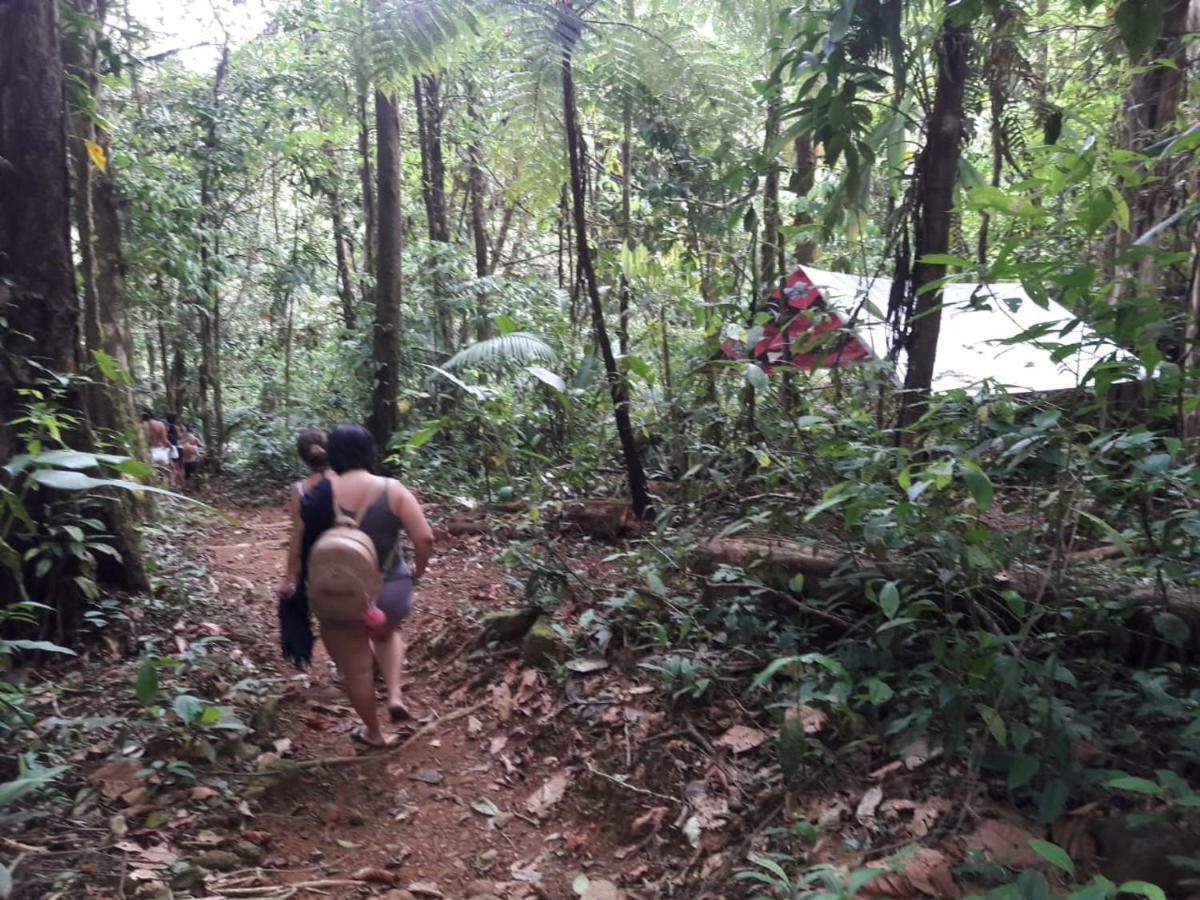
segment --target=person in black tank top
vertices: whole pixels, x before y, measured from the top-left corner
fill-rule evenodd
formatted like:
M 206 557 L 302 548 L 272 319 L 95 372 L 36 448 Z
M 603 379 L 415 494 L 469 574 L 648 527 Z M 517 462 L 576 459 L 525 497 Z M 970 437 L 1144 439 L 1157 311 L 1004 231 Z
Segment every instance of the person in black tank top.
M 386 747 L 395 737 L 383 733 L 375 701 L 373 679 L 376 662 L 386 683 L 388 712 L 393 721 L 411 717 L 402 699 L 401 684 L 405 648 L 399 627 L 410 612 L 412 588 L 424 572 L 433 553 L 433 533 L 416 498 L 395 479 L 377 477 L 370 472 L 377 452 L 371 434 L 360 425 L 339 425 L 329 434 L 328 460 L 337 480 L 337 498 L 345 511 L 354 515 L 367 506 L 360 527 L 372 538 L 381 567 L 390 559 L 396 560 L 386 575 L 377 605 L 386 615 L 386 625 L 377 630 L 368 630 L 365 622 L 319 621 L 321 639 L 339 671 L 345 691 L 363 723 L 351 736 L 369 747 Z M 308 490 L 301 504 L 301 584 L 305 579 L 309 552 L 319 536 L 334 523 L 333 493 L 329 479 Z M 404 562 L 397 543 L 403 530 L 413 547 L 412 571 Z

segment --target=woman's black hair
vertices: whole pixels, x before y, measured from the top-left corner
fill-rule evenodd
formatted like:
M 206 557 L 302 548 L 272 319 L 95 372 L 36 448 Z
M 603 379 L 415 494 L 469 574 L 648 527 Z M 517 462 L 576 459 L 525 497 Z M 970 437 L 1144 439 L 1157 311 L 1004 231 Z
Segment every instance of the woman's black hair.
M 327 436 L 324 430 L 316 428 L 308 428 L 299 432 L 297 439 L 297 453 L 313 472 L 322 472 L 328 467 Z
M 329 433 L 327 443 L 327 453 L 330 466 L 336 474 L 341 474 L 349 470 L 360 469 L 371 471 L 376 457 L 376 448 L 374 440 L 369 431 L 360 424 L 343 424 L 335 427 Z

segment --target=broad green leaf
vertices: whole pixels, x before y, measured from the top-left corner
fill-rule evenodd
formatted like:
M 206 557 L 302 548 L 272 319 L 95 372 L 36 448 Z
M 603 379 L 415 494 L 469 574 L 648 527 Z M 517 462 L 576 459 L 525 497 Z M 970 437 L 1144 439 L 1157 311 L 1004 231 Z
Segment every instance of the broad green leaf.
M 893 619 L 898 612 L 901 600 L 899 591 L 894 581 L 888 581 L 881 588 L 878 595 L 878 602 L 881 610 L 888 619 Z
M 6 646 L 16 649 L 37 652 L 49 652 L 67 655 L 77 655 L 74 650 L 48 641 L 40 640 L 33 640 L 17 639 L 1 642 Z
M 756 364 L 751 363 L 747 366 L 746 375 L 746 379 L 756 392 L 765 393 L 769 387 L 769 382 L 768 377 L 763 369 Z
M 1004 720 L 996 710 L 984 704 L 976 704 L 976 708 L 997 743 L 1003 748 L 1007 743 L 1007 729 Z
M 1029 846 L 1041 857 L 1068 874 L 1073 876 L 1075 872 L 1075 866 L 1067 852 L 1057 845 L 1043 840 L 1035 839 L 1029 841 Z
M 498 314 L 493 320 L 500 335 L 507 335 L 517 331 L 518 327 L 512 318 L 504 314 Z
M 1167 895 L 1162 889 L 1150 883 L 1142 881 L 1128 881 L 1119 885 L 1117 889 L 1118 893 L 1127 893 L 1134 894 L 1148 898 L 1148 900 L 1167 900 Z
M 158 679 L 156 667 L 152 659 L 146 659 L 139 669 L 136 680 L 135 693 L 139 703 L 147 707 L 154 705 L 157 699 L 158 689 Z
M 981 513 L 990 508 L 994 497 L 994 489 L 991 481 L 987 475 L 977 464 L 970 460 L 963 460 L 960 464 L 960 470 L 965 483 Z
M 651 383 L 653 374 L 647 362 L 639 356 L 633 355 L 629 355 L 624 358 L 625 366 L 632 372 L 638 376 L 647 383 Z
M 1147 795 L 1157 796 L 1163 793 L 1162 787 L 1157 783 L 1144 778 L 1132 776 L 1123 776 L 1111 780 L 1106 783 L 1109 788 Z
M 890 700 L 894 695 L 894 690 L 887 684 L 879 679 L 872 679 L 868 685 L 868 699 L 872 704 L 877 706 Z
M 0 783 L 0 811 L 18 799 L 43 787 L 68 770 L 67 766 L 34 769 L 15 779 L 4 783 Z
M 443 421 L 439 420 L 424 427 L 411 435 L 406 442 L 406 446 L 410 449 L 416 449 L 422 447 L 438 434 L 443 425 Z
M 173 703 L 173 708 L 175 713 L 184 724 L 191 724 L 196 720 L 197 716 L 204 708 L 204 702 L 198 698 L 190 695 L 182 694 L 176 697 Z
M 560 394 L 566 393 L 566 385 L 563 379 L 555 373 L 543 367 L 535 365 L 527 366 L 527 371 L 539 380 Z
M 795 656 L 777 658 L 767 665 L 753 680 L 753 686 L 759 687 L 768 681 L 784 668 L 801 662 L 801 657 Z
M 1009 790 L 1015 790 L 1029 783 L 1040 769 L 1040 760 L 1034 756 L 1023 755 L 1015 758 L 1009 767 L 1007 779 Z

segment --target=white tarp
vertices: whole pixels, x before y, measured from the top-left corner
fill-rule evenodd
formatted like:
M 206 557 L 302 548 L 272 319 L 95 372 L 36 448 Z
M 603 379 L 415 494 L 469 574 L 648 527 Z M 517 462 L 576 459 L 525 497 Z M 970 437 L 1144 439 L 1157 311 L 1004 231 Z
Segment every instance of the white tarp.
M 943 308 L 932 387 L 936 392 L 959 388 L 973 389 L 988 378 L 1012 391 L 1048 391 L 1075 388 L 1093 365 L 1108 358 L 1130 358 L 1118 345 L 1098 338 L 1093 330 L 1052 299 L 1045 309 L 1032 301 L 1019 283 L 997 283 L 985 285 L 947 284 L 943 292 Z M 801 267 L 828 303 L 848 318 L 855 314 L 854 331 L 879 360 L 888 358 L 888 330 L 884 321 L 892 282 L 890 278 L 849 275 Z M 1039 325 L 1053 326 L 1043 337 L 1009 345 L 1002 342 Z M 1083 345 L 1059 362 L 1053 360 L 1054 345 Z M 1072 322 L 1076 325 L 1067 335 L 1059 336 Z

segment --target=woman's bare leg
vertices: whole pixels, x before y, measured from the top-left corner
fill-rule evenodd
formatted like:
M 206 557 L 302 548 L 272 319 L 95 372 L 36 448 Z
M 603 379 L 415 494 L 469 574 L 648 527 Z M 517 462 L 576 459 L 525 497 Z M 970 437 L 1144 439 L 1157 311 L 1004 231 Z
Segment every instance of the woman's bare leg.
M 392 629 L 381 635 L 371 634 L 372 648 L 386 686 L 388 710 L 397 708 L 404 709 L 400 683 L 404 664 L 405 648 L 401 632 L 397 629 Z
M 342 685 L 354 709 L 363 721 L 365 738 L 369 743 L 381 744 L 385 742 L 385 737 L 381 729 L 373 686 L 373 658 L 365 626 L 356 625 L 345 628 L 321 628 L 321 637 L 327 651 L 337 666 L 342 680 Z

